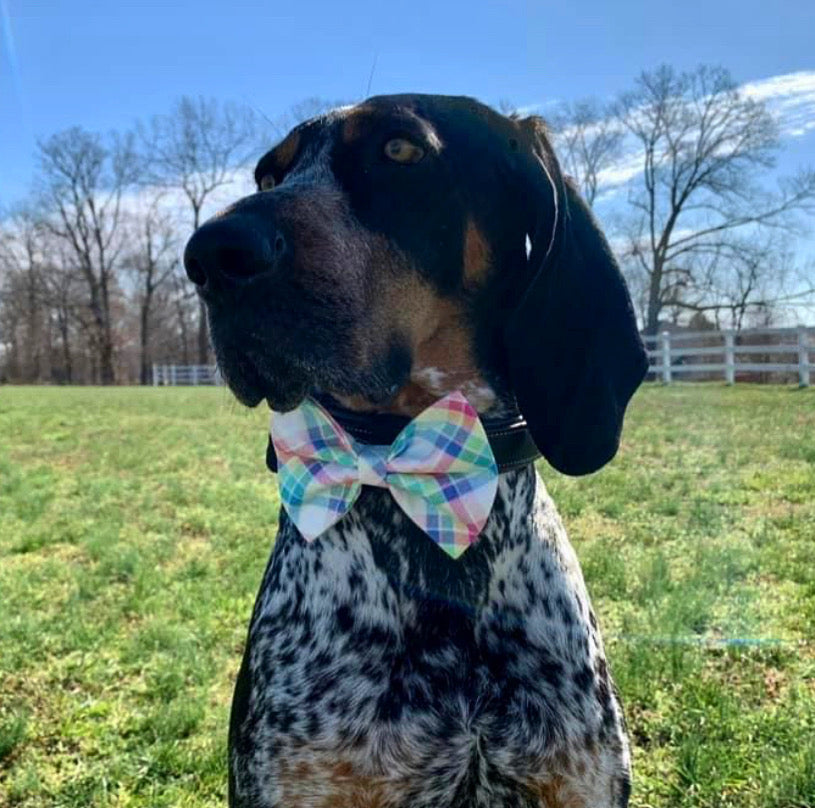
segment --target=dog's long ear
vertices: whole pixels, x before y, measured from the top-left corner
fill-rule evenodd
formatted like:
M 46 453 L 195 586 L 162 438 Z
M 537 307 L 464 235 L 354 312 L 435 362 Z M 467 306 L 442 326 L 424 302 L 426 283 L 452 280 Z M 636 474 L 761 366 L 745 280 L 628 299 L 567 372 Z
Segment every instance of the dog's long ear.
M 555 468 L 572 476 L 593 472 L 612 459 L 618 449 L 625 408 L 648 368 L 628 290 L 607 242 L 586 205 L 562 175 L 539 118 L 519 123 L 529 136 L 527 154 L 518 154 L 522 202 L 531 244 L 527 276 L 528 285 L 504 331 L 511 385 L 540 451 Z

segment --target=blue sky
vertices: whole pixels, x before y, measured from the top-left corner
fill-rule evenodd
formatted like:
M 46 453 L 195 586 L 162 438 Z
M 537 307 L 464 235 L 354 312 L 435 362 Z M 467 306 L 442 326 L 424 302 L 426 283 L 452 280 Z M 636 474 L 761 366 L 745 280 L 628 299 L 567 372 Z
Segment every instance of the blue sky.
M 373 92 L 420 91 L 471 94 L 493 104 L 505 98 L 520 106 L 538 105 L 545 112 L 547 103 L 595 95 L 605 99 L 628 87 L 639 71 L 664 61 L 683 69 L 704 62 L 725 64 L 739 81 L 756 81 L 790 73 L 815 71 L 815 4 L 812 0 L 671 2 L 581 0 L 573 3 L 403 0 L 399 2 L 232 2 L 133 3 L 83 0 L 0 0 L 0 206 L 24 196 L 33 176 L 36 139 L 75 124 L 100 131 L 130 126 L 136 119 L 167 110 L 175 96 L 200 94 L 248 102 L 272 119 L 307 96 L 349 100 L 363 98 L 374 61 Z M 815 128 L 786 139 L 789 151 L 783 162 L 815 164 Z M 815 94 L 803 114 L 815 114 Z

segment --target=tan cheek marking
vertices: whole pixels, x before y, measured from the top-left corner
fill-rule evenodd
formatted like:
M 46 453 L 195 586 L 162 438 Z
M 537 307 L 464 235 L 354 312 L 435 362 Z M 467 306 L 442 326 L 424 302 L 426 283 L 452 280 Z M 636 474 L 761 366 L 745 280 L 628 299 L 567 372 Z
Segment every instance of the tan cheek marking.
M 485 281 L 490 263 L 490 250 L 487 241 L 475 224 L 473 220 L 469 220 L 465 234 L 464 247 L 464 271 L 465 285 L 479 285 Z
M 373 244 L 379 285 L 371 294 L 370 318 L 354 333 L 350 349 L 362 368 L 377 359 L 382 349 L 382 335 L 398 334 L 407 340 L 412 359 L 410 379 L 388 403 L 375 405 L 361 396 L 334 394 L 340 403 L 351 410 L 389 412 L 413 417 L 449 392 L 461 390 L 477 410 L 484 412 L 495 403 L 495 393 L 483 378 L 474 359 L 472 330 L 461 302 L 439 297 L 429 284 L 421 280 L 405 258 L 395 253 L 383 244 Z
M 447 393 L 460 389 L 477 410 L 485 411 L 495 402 L 495 395 L 478 370 L 472 352 L 472 334 L 461 305 L 456 302 L 439 298 L 430 287 L 411 274 L 409 278 L 390 282 L 377 296 L 380 302 L 366 331 L 368 336 L 395 333 L 407 338 L 412 358 L 411 378 L 386 405 L 374 405 L 360 396 L 336 396 L 342 404 L 352 410 L 388 412 L 413 417 Z M 369 352 L 372 357 L 380 347 L 378 337 L 358 351 L 362 356 Z
M 415 415 L 447 393 L 461 389 L 474 406 L 481 411 L 488 409 L 495 400 L 494 393 L 480 375 L 472 351 L 473 335 L 462 305 L 455 301 L 439 298 L 433 290 L 414 277 L 406 288 L 400 284 L 401 288 L 392 290 L 392 302 L 387 308 L 402 333 L 407 335 L 410 341 L 413 361 L 410 381 L 397 393 L 390 407 L 392 411 L 411 416 Z

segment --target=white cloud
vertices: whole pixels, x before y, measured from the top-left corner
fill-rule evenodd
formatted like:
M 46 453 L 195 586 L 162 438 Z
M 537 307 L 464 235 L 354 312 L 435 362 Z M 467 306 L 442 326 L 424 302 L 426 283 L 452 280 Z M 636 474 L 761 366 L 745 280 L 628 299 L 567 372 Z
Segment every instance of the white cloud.
M 815 71 L 804 71 L 771 77 L 743 84 L 740 89 L 745 97 L 764 102 L 778 123 L 782 137 L 797 138 L 811 135 L 815 130 Z M 629 140 L 629 147 L 614 164 L 600 173 L 599 180 L 601 201 L 610 200 L 630 181 L 638 176 L 642 169 L 642 154 Z
M 776 76 L 742 85 L 741 90 L 746 97 L 766 102 L 772 114 L 776 117 L 783 135 L 799 138 L 815 128 L 815 71 L 803 71 Z
M 156 199 L 160 197 L 159 205 L 160 209 L 174 214 L 181 230 L 192 222 L 192 214 L 189 201 L 180 189 L 171 188 L 163 191 L 153 185 L 129 190 L 122 198 L 122 207 L 128 213 L 136 216 L 147 212 Z M 252 169 L 248 166 L 235 168 L 230 171 L 225 182 L 209 195 L 201 211 L 202 222 L 233 202 L 255 191 Z

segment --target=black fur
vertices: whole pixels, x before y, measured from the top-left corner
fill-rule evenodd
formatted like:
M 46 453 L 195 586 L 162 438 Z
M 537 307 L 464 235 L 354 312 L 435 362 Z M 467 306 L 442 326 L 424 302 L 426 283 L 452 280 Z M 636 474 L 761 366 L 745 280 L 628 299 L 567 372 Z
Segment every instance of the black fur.
M 538 128 L 531 148 L 526 152 L 519 172 L 529 209 L 532 250 L 529 264 L 535 276 L 506 328 L 506 344 L 512 387 L 541 452 L 554 467 L 567 474 L 585 474 L 603 467 L 617 452 L 627 403 L 645 376 L 648 365 L 628 291 L 611 250 L 585 203 L 563 177 L 548 144 Z

